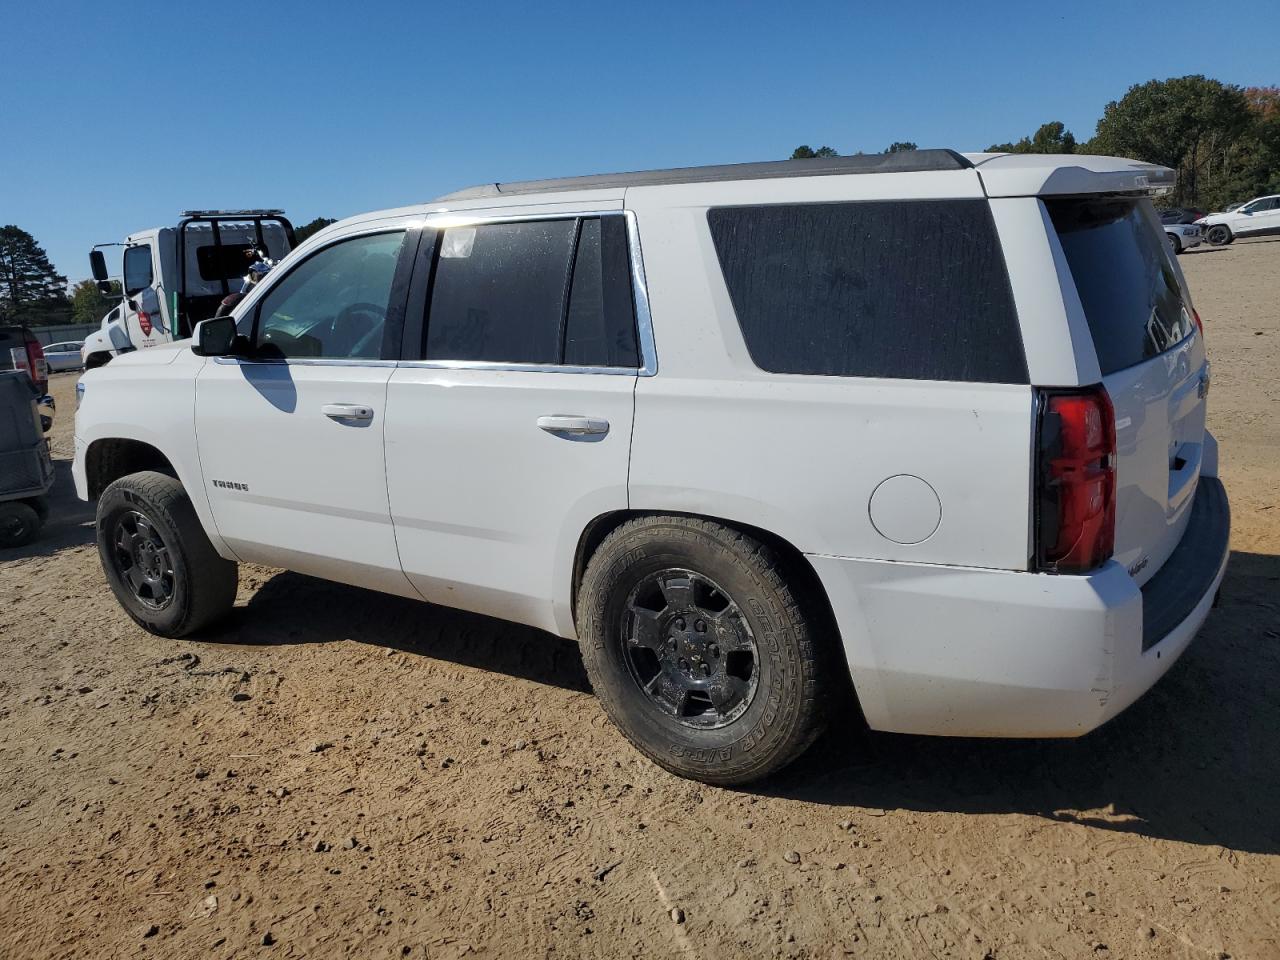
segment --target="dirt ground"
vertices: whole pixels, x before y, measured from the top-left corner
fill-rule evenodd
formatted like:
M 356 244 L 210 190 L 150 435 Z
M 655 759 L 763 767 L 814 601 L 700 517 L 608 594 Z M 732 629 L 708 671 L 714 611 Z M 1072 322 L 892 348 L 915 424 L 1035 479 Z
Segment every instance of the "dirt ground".
M 1280 295 L 1280 241 L 1249 241 L 1182 257 L 1206 327 L 1214 374 L 1210 405 L 1234 512 L 1233 552 L 1221 602 L 1190 651 L 1153 692 L 1106 728 L 1078 741 L 990 742 L 868 735 L 846 718 L 797 765 L 754 790 L 712 789 L 676 779 L 643 760 L 609 726 L 589 690 L 575 645 L 532 630 L 267 569 L 242 567 L 238 609 L 226 628 L 197 642 L 170 642 L 143 633 L 120 611 L 105 585 L 91 541 L 91 511 L 70 490 L 74 375 L 58 376 L 56 519 L 32 547 L 0 554 L 0 953 L 2 957 L 577 957 L 1280 957 Z

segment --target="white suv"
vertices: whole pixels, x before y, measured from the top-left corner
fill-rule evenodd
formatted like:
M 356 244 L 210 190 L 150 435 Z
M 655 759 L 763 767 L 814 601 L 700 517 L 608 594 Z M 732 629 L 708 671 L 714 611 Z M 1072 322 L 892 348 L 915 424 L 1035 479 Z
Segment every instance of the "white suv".
M 1210 214 L 1196 221 L 1210 244 L 1217 246 L 1229 244 L 1238 236 L 1257 236 L 1280 234 L 1280 195 L 1271 195 L 1257 198 L 1226 212 Z
M 73 472 L 80 497 L 97 499 L 98 544 L 107 578 L 125 610 L 146 629 L 170 637 L 194 633 L 232 608 L 238 561 L 255 562 L 517 621 L 579 640 L 595 691 L 612 719 L 640 750 L 674 773 L 716 783 L 742 783 L 778 770 L 819 733 L 831 699 L 852 692 L 873 729 L 964 736 L 1077 736 L 1121 712 L 1173 664 L 1208 614 L 1227 562 L 1228 509 L 1204 415 L 1209 376 L 1199 320 L 1146 194 L 1171 182 L 1171 170 L 1119 159 L 922 152 L 686 169 L 478 187 L 427 204 L 348 219 L 316 235 L 288 256 L 228 319 L 204 321 L 193 340 L 125 356 L 84 376 Z

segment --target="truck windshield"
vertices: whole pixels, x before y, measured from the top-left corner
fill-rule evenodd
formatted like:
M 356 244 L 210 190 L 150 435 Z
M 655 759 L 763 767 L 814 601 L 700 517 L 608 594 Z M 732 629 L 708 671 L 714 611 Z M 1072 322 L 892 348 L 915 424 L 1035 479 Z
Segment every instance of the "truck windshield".
M 1095 345 L 1101 372 L 1104 376 L 1159 355 L 1189 336 L 1194 329 L 1162 231 L 1152 227 L 1140 207 L 1141 201 L 1105 199 L 1044 200 L 1064 250 Z

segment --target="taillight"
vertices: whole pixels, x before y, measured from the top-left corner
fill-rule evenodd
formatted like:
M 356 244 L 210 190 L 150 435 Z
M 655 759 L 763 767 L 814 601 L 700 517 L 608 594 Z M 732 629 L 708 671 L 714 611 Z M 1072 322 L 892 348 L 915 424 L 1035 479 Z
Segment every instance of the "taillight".
M 1198 331 L 1203 338 L 1204 333 L 1202 320 L 1199 316 L 1198 311 L 1193 308 L 1192 311 L 1193 318 Z
M 47 372 L 48 368 L 42 345 L 35 339 L 28 339 L 25 343 L 30 372 L 33 379 L 42 381 L 47 379 Z
M 1116 495 L 1116 444 L 1114 408 L 1104 387 L 1100 386 L 1069 390 L 1043 390 L 1039 392 L 1038 455 L 1036 493 L 1036 563 L 1039 570 L 1060 573 L 1083 573 L 1098 567 L 1111 557 L 1114 547 Z

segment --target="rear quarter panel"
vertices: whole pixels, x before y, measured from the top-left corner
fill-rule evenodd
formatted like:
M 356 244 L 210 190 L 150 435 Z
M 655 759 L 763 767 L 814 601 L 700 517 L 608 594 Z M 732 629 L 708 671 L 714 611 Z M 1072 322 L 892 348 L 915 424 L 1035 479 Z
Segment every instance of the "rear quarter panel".
M 638 379 L 629 493 L 631 509 L 691 512 L 761 527 L 809 554 L 1019 569 L 1026 569 L 1029 548 L 1030 463 L 1033 419 L 1030 386 L 765 374 L 752 363 L 738 326 L 707 224 L 708 206 L 755 201 L 766 191 L 771 202 L 982 195 L 974 174 L 968 172 L 798 179 L 766 185 L 720 184 L 629 189 L 625 206 L 636 213 L 648 282 L 658 360 L 658 375 Z M 940 516 L 935 530 L 920 542 L 902 544 L 881 534 L 873 523 L 869 504 L 879 484 L 903 473 L 923 479 L 936 494 Z

